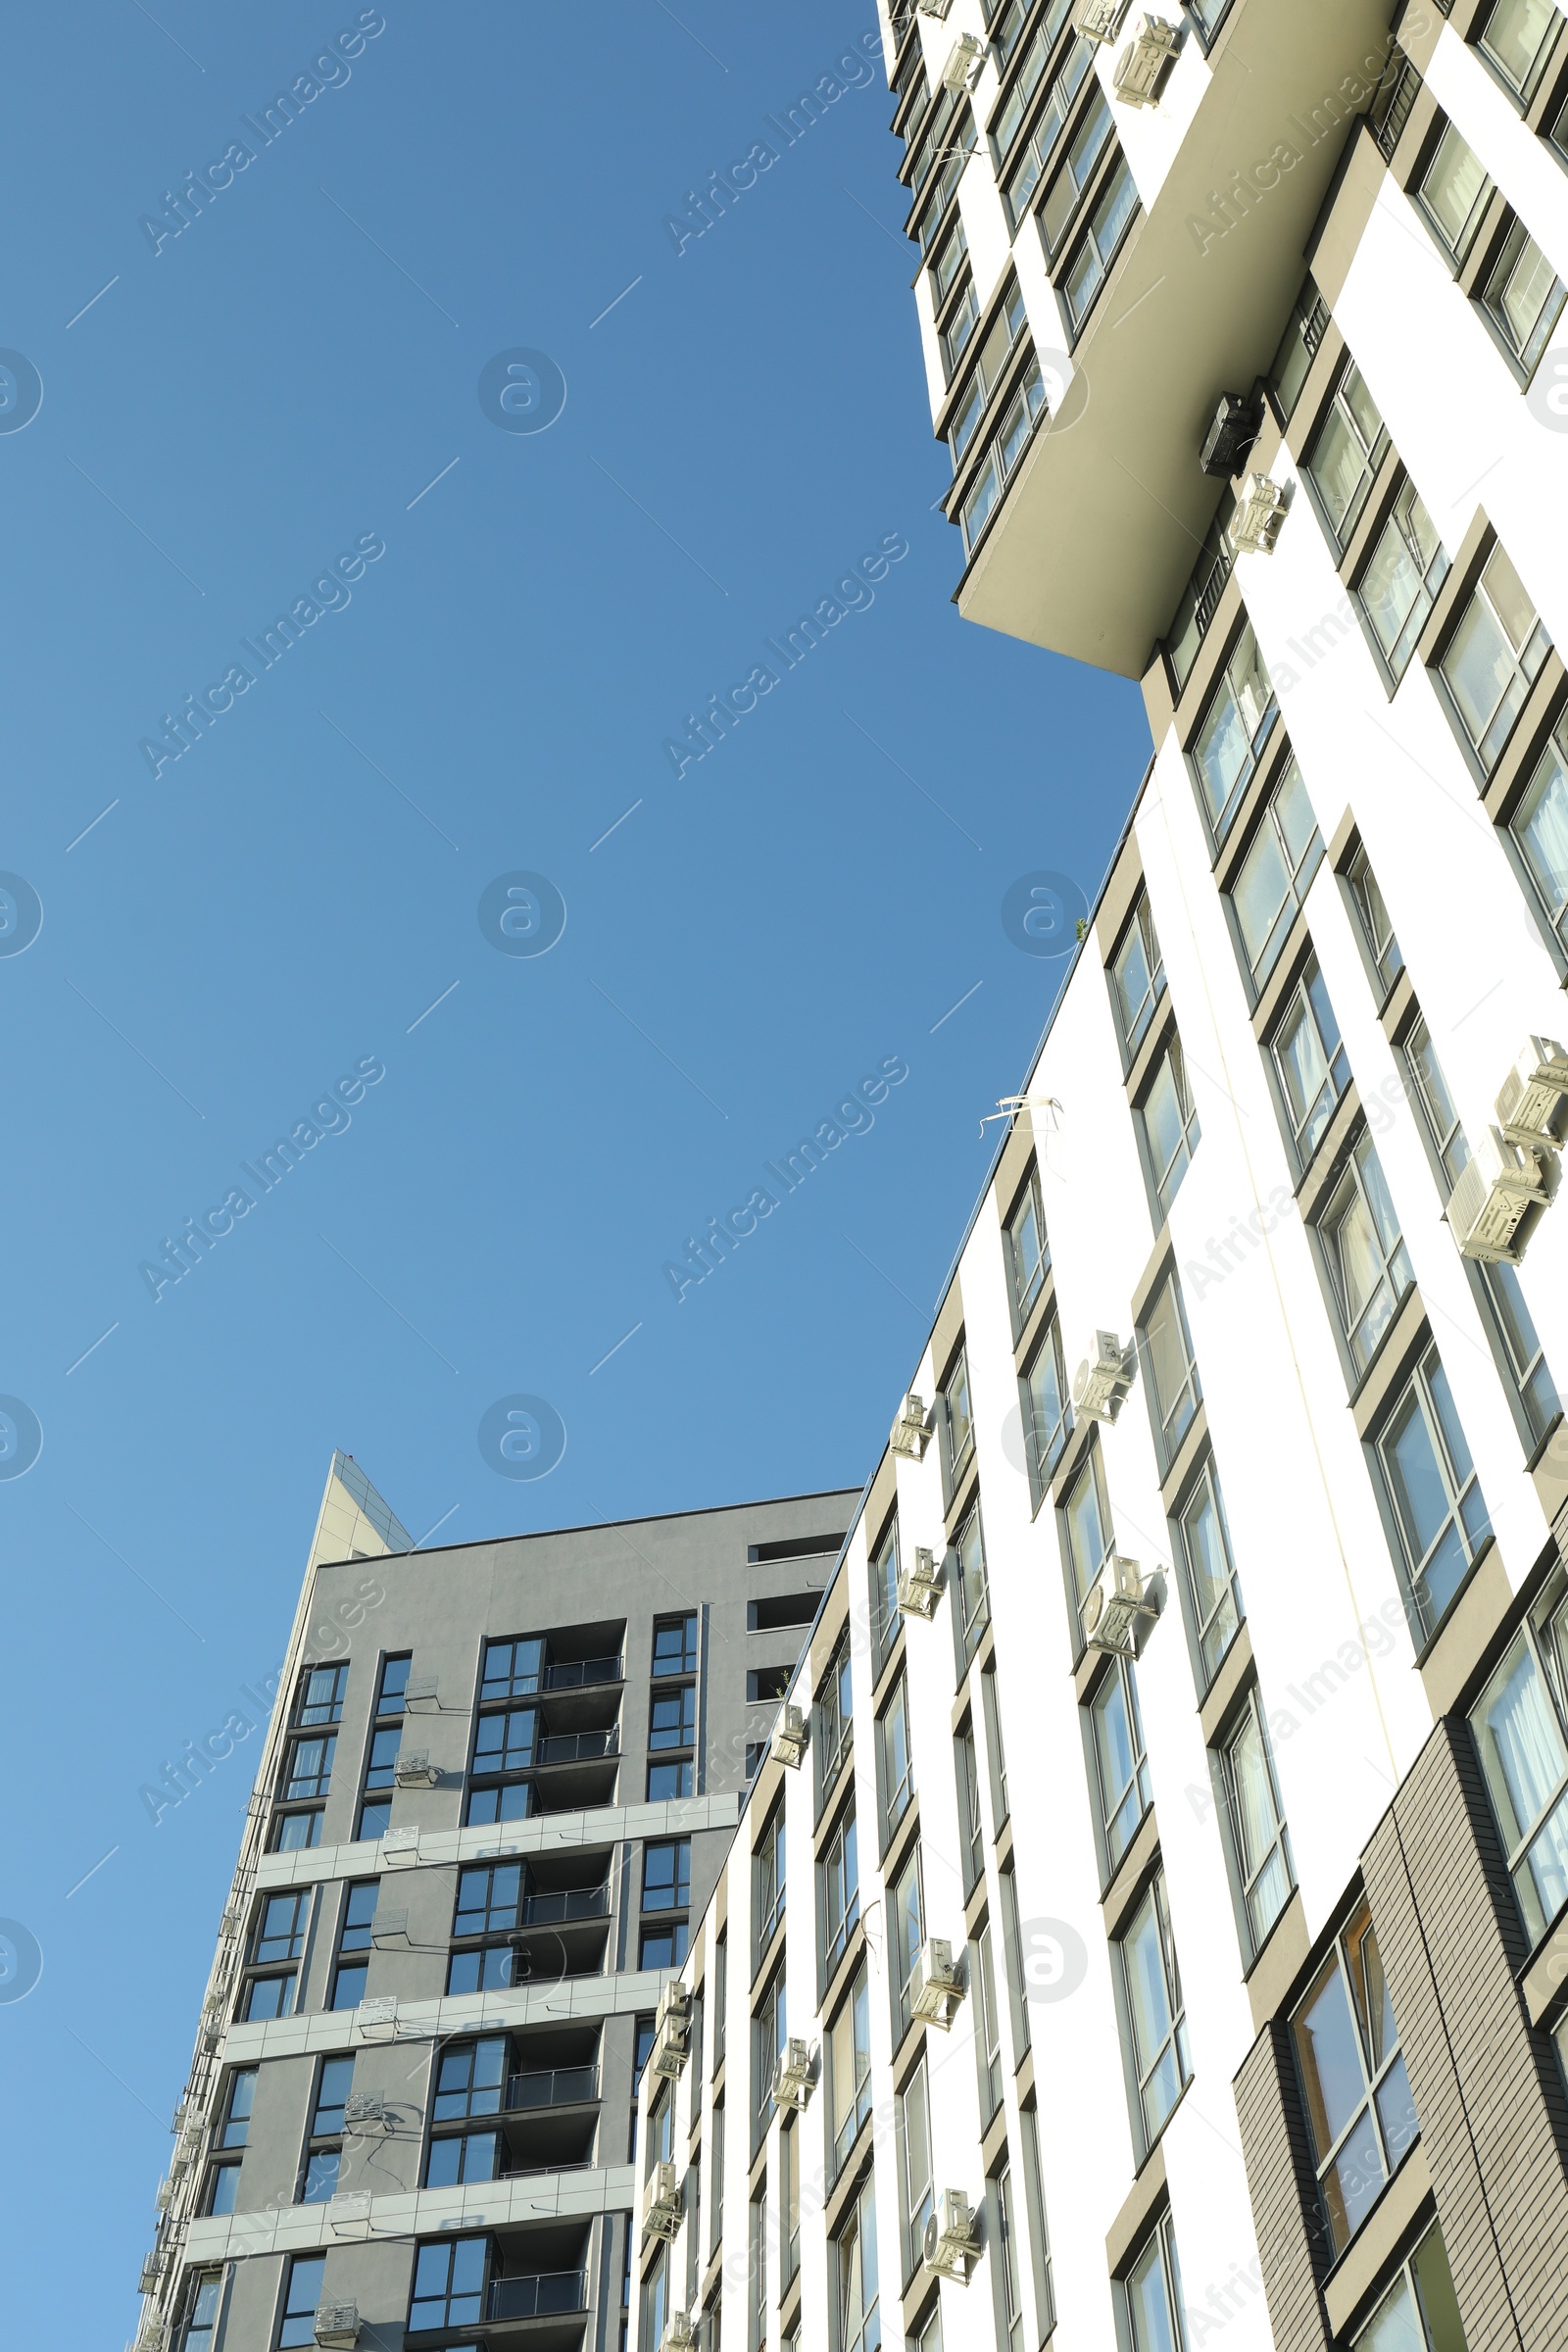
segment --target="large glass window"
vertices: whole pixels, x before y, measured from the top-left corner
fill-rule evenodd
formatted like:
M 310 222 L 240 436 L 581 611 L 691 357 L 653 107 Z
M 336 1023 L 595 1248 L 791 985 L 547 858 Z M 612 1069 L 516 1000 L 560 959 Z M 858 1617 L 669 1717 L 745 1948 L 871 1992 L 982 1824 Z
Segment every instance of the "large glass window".
M 1406 1036 L 1401 1051 L 1419 1111 L 1435 1153 L 1450 1186 L 1456 1181 L 1472 1156 L 1459 1116 L 1424 1017 L 1417 1019 Z
M 1560 945 L 1568 949 L 1568 722 L 1560 721 L 1550 738 L 1526 794 L 1510 821 L 1510 829 L 1537 893 L 1547 923 Z
M 975 481 L 963 503 L 960 517 L 966 556 L 972 555 L 986 524 L 995 510 L 1046 405 L 1045 392 L 1037 359 L 1030 358 L 1020 384 L 985 455 Z
M 1059 1515 L 1075 1601 L 1080 1610 L 1115 1542 L 1105 1490 L 1103 1470 L 1099 1446 L 1092 1446 L 1087 1461 L 1074 1482 Z
M 1172 2220 L 1167 2212 L 1146 2241 L 1130 2267 L 1123 2290 L 1134 2352 L 1187 2352 L 1181 2280 Z
M 218 2272 L 195 2274 L 190 2279 L 182 2333 L 180 2337 L 180 2352 L 214 2352 L 222 2289 L 222 2274 Z
M 835 2326 L 831 2352 L 877 2352 L 881 2341 L 878 2302 L 874 2180 L 868 2179 L 830 2247 Z
M 1222 838 L 1250 778 L 1278 712 L 1274 693 L 1250 621 L 1229 657 L 1203 719 L 1192 755 L 1207 817 L 1216 840 Z
M 863 1960 L 856 1973 L 851 1988 L 828 2030 L 826 2073 L 829 2106 L 828 2126 L 831 2177 L 836 2179 L 870 2110 L 869 1991 L 866 1968 Z
M 1564 306 L 1565 288 L 1544 253 L 1518 218 L 1511 219 L 1499 249 L 1480 287 L 1479 300 L 1523 377 L 1534 372 Z
M 1524 106 L 1533 98 L 1562 24 L 1562 13 L 1552 0 L 1495 0 L 1472 38 Z
M 983 1537 L 978 1505 L 969 1513 L 953 1546 L 953 1572 L 957 1608 L 956 1627 L 963 1665 L 972 1658 L 990 1619 L 989 1596 Z
M 956 1758 L 959 1802 L 961 1845 L 963 1865 L 963 1891 L 966 1898 L 979 1882 L 984 1862 L 984 1824 L 981 1803 L 979 1762 L 972 1723 L 966 1723 L 956 1739 Z
M 1142 1328 L 1148 1378 L 1147 1400 L 1150 1406 L 1158 1454 L 1162 1467 L 1170 1466 L 1195 1417 L 1201 1392 L 1177 1276 L 1172 1270 L 1152 1296 Z
M 1389 442 L 1386 428 L 1356 365 L 1348 359 L 1322 421 L 1310 444 L 1304 465 L 1341 550 L 1349 543 Z
M 1125 159 L 1118 157 L 1107 183 L 1092 212 L 1086 229 L 1068 262 L 1060 288 L 1073 329 L 1080 329 L 1106 277 L 1122 235 L 1139 207 L 1138 191 Z
M 965 1350 L 960 1347 L 940 1394 L 945 1482 L 949 1501 L 972 1451 L 974 1431 Z
M 1220 1756 L 1237 1874 L 1242 1889 L 1252 1952 L 1259 1950 L 1288 1899 L 1294 1883 L 1288 1837 L 1261 1710 L 1255 1690 L 1248 1698 L 1240 1722 L 1221 1747 Z
M 1568 1609 L 1561 1603 L 1544 1634 L 1529 1624 L 1520 1631 L 1470 1717 L 1519 1904 L 1532 1943 L 1538 1943 L 1568 1897 L 1568 1743 L 1564 1738 L 1561 1713 Z M 1547 1664 L 1558 1678 L 1555 1697 Z
M 1389 1191 L 1370 1135 L 1362 1135 L 1318 1225 L 1343 1330 L 1357 1373 L 1365 1370 L 1413 1277 Z
M 1143 2136 L 1152 2146 L 1191 2075 L 1185 2012 L 1162 1872 L 1156 1875 L 1131 1922 L 1115 1946 L 1122 1969 Z
M 845 1630 L 815 1698 L 816 1799 L 818 1808 L 825 1804 L 850 1756 L 853 1745 L 853 1688 L 849 1636 Z
M 993 2182 L 993 2195 L 999 2241 L 996 2279 L 1003 2334 L 1010 2352 L 1023 2352 L 1023 2308 L 1018 2237 L 1012 2188 L 1011 2164 L 1004 2164 Z
M 1391 1999 L 1368 1908 L 1363 1901 L 1341 1933 L 1292 2023 L 1326 2223 L 1335 2256 L 1344 2250 L 1419 2131 Z
M 1141 1043 L 1166 985 L 1164 967 L 1147 895 L 1141 894 L 1133 917 L 1111 960 L 1112 995 L 1124 1050 L 1129 1059 Z
M 1415 190 L 1416 202 L 1456 269 L 1469 253 L 1493 186 L 1479 159 L 1450 122 L 1445 124 Z
M 338 1963 L 334 1973 L 330 2004 L 333 2009 L 357 2008 L 365 1993 L 378 1893 L 378 1881 L 368 1881 L 349 1886 L 338 1943 Z
M 325 2256 L 294 2255 L 289 2263 L 283 2305 L 279 2315 L 275 2342 L 282 2352 L 286 2348 L 315 2346 L 315 2314 L 323 2297 Z
M 1036 1510 L 1043 1499 L 1073 1425 L 1062 1357 L 1059 1322 L 1053 1312 L 1019 1381 L 1019 1395 L 1032 1503 Z
M 1053 181 L 1040 208 L 1041 226 L 1048 253 L 1054 255 L 1060 248 L 1085 190 L 1112 133 L 1113 124 L 1110 107 L 1098 83 L 1091 91 L 1083 118 L 1066 150 L 1062 165 Z
M 935 2206 L 934 2182 L 926 2056 L 923 2051 L 908 2082 L 895 2101 L 895 2131 L 900 2179 L 905 2272 L 907 2277 L 920 2259 L 925 2227 Z
M 1180 1514 L 1181 1544 L 1202 1670 L 1206 1681 L 1211 1682 L 1242 1620 L 1240 1583 L 1231 1561 L 1226 1524 L 1212 1460 L 1205 1461 L 1194 1489 Z
M 1398 1527 L 1410 1586 L 1424 1631 L 1430 1634 L 1442 1618 L 1491 1531 L 1488 1512 L 1437 1348 L 1429 1348 L 1412 1373 L 1376 1444 Z
M 1096 1690 L 1088 1707 L 1100 1816 L 1108 1869 L 1114 1871 L 1130 1845 L 1152 1798 L 1132 1661 L 1115 1657 Z
M 1258 989 L 1272 968 L 1321 860 L 1322 845 L 1313 810 L 1297 763 L 1292 758 L 1266 808 L 1231 888 L 1231 900 L 1250 980 Z
M 893 1890 L 891 1950 L 890 1955 L 895 2004 L 895 2045 L 913 2021 L 913 1976 L 924 1938 L 924 1915 L 919 1847 L 916 1843 Z
M 869 1563 L 870 1603 L 870 1629 L 873 1679 L 879 1676 L 891 1653 L 901 1623 L 898 1601 L 900 1563 L 898 1520 L 895 1514 Z
M 1451 564 L 1430 515 L 1412 483 L 1405 481 L 1361 576 L 1356 594 L 1395 680 L 1401 677 Z
M 1396 2281 L 1365 2328 L 1352 2338 L 1352 2352 L 1466 2352 L 1466 2342 L 1444 2242 L 1435 2224 L 1397 2274 Z
M 885 1846 L 912 1801 L 914 1787 L 906 1678 L 902 1672 L 878 1722 L 883 1810 L 883 1842 Z
M 544 1688 L 544 1641 L 538 1637 L 514 1640 L 488 1642 L 485 1649 L 480 1693 L 480 1703 L 534 1693 Z
M 754 1890 L 755 1959 L 760 1963 L 784 1916 L 786 1891 L 784 1806 L 777 1804 L 754 1855 Z
M 859 1918 L 859 1897 L 857 1826 L 853 1806 L 831 1836 L 822 1863 L 824 1965 L 829 1976 L 843 1956 Z
M 431 2120 L 438 2123 L 500 2113 L 506 2073 L 507 2040 L 503 2034 L 444 2049 L 439 2058 Z
M 1438 664 L 1452 709 L 1485 772 L 1492 771 L 1550 646 L 1550 640 L 1501 545 L 1494 547 Z
M 1563 1408 L 1513 1266 L 1504 1261 L 1476 1268 L 1489 1301 L 1508 1371 L 1533 1442 L 1538 1445 Z
M 1347 879 L 1371 960 L 1385 996 L 1391 989 L 1402 965 L 1402 956 L 1378 883 L 1364 849 L 1358 847 L 1348 870 Z
M 1002 2102 L 1004 2082 L 1004 2061 L 991 1923 L 987 1921 L 975 1943 L 976 2049 L 981 2094 L 982 2129 L 988 2129 Z
M 1051 1263 L 1037 1169 L 1033 1169 L 1014 1206 L 1005 1229 L 1015 1334 L 1020 1329 L 1044 1284 Z
M 752 2019 L 753 2050 L 753 2153 L 758 2148 L 773 2115 L 772 2084 L 776 2064 L 783 2053 L 787 2038 L 786 1982 L 783 1967 L 778 1968 Z
M 1298 1167 L 1305 1168 L 1350 1080 L 1348 1063 L 1323 977 L 1314 956 L 1290 994 L 1270 1035 L 1269 1046 L 1290 1143 Z
M 1200 1138 L 1200 1124 L 1190 1088 L 1181 1041 L 1174 1033 L 1155 1065 L 1138 1109 L 1151 1178 L 1162 1214 L 1167 1216 Z
M 1094 45 L 1081 37 L 1073 43 L 1014 165 L 1002 181 L 1003 202 L 1013 237 L 1059 139 L 1072 102 L 1083 81 L 1094 55 Z M 1054 0 L 1046 22 L 1039 29 L 990 136 L 999 176 L 1015 144 L 1023 117 L 1071 1 Z
M 1027 314 L 1021 291 L 1014 280 L 1004 291 L 1000 311 L 981 347 L 962 393 L 953 411 L 947 437 L 956 473 L 988 411 L 1016 345 L 1027 330 Z
M 302 1673 L 293 1720 L 295 1727 L 300 1728 L 316 1725 L 336 1724 L 340 1721 L 348 1678 L 348 1664 L 344 1663 L 328 1666 L 308 1667 Z
M 680 1616 L 657 1620 L 655 1624 L 651 1673 L 654 1678 L 696 1673 L 698 1657 L 698 1614 L 694 1611 Z
M 650 1842 L 644 1850 L 642 1908 L 645 1912 L 686 1908 L 690 1901 L 691 1839 L 680 1839 Z
M 427 2328 L 451 2328 L 476 2326 L 484 2318 L 483 2299 L 488 2240 L 483 2235 L 447 2239 L 418 2247 L 408 2325 L 410 2331 Z

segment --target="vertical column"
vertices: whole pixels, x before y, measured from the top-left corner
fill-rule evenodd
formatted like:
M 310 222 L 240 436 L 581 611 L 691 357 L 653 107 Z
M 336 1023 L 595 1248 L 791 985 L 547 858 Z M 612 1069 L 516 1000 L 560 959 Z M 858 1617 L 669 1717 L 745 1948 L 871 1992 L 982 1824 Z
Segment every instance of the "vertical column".
M 1266 2024 L 1235 2078 L 1235 2097 L 1275 2352 L 1332 2352 L 1332 2338 L 1318 2282 L 1323 2237 L 1316 2182 L 1286 2025 L 1278 2016 Z

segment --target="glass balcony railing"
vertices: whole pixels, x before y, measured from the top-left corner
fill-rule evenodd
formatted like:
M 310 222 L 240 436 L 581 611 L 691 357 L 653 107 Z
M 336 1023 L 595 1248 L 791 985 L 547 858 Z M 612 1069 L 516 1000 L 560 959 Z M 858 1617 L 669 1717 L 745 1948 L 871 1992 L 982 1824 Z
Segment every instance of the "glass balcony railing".
M 559 1690 L 622 1681 L 622 1659 L 617 1655 L 573 1661 L 551 1662 L 546 1665 L 542 1679 L 542 1688 Z
M 536 2070 L 513 2075 L 508 2079 L 507 2105 L 509 2111 L 521 2111 L 596 2099 L 599 2094 L 599 2071 L 597 2065 L 589 2065 L 549 2070 Z
M 547 1735 L 538 1741 L 534 1761 L 539 1764 L 554 1764 L 616 1756 L 618 1752 L 618 1730 L 612 1727 L 606 1730 L 596 1730 L 564 1735 Z
M 551 2314 L 573 2313 L 586 2309 L 586 2272 L 563 2272 L 520 2276 L 493 2280 L 490 2287 L 488 2318 L 493 2321 L 532 2318 Z
M 607 1882 L 595 1886 L 542 1891 L 525 1896 L 520 1911 L 521 1926 L 543 1925 L 603 1917 L 608 1915 L 610 1891 Z

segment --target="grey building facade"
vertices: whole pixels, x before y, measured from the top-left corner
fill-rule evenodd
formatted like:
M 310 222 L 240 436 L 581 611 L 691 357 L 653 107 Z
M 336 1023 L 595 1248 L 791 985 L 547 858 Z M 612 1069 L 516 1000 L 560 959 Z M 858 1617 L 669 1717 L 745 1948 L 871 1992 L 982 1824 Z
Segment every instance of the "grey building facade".
M 636 2082 L 662 1989 L 686 1954 L 689 1922 L 709 1900 L 750 1778 L 858 1498 L 832 1494 L 419 1551 L 354 1463 L 335 1455 L 220 1936 L 151 2255 L 138 2346 L 243 2352 L 315 2344 L 537 2343 L 543 2352 L 620 2352 L 633 2181 Z

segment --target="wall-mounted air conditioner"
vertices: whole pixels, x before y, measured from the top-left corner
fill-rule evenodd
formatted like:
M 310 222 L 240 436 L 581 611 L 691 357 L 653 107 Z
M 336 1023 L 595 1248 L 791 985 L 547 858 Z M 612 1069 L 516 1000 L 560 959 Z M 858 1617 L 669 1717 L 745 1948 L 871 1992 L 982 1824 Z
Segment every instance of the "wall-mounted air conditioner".
M 898 1608 L 902 1616 L 917 1616 L 928 1619 L 933 1615 L 939 1600 L 942 1587 L 942 1567 L 931 1548 L 919 1546 L 914 1549 L 912 1565 L 901 1568 L 897 1588 Z
M 918 1394 L 912 1392 L 906 1395 L 890 1435 L 890 1444 L 893 1452 L 919 1462 L 930 1440 L 931 1432 L 926 1406 Z
M 808 1741 L 808 1722 L 804 1710 L 797 1705 L 787 1704 L 782 1708 L 769 1744 L 769 1757 L 791 1769 L 798 1769 L 802 1762 Z
M 677 2234 L 681 2219 L 681 2199 L 676 2166 L 670 2160 L 655 2163 L 649 2176 L 643 2205 L 643 2230 L 646 2234 L 671 2239 Z
M 983 65 L 987 49 L 987 43 L 972 32 L 964 31 L 957 35 L 943 70 L 942 88 L 954 95 L 973 87 Z
M 1236 554 L 1273 553 L 1287 511 L 1284 491 L 1268 475 L 1253 470 L 1246 477 L 1228 531 L 1230 546 Z
M 416 1824 L 387 1831 L 379 1840 L 383 1864 L 389 1867 L 406 1867 L 417 1863 L 420 1832 Z
M 1200 448 L 1200 462 L 1204 474 L 1229 480 L 1244 463 L 1255 442 L 1263 420 L 1264 409 L 1261 394 L 1222 393 Z
M 790 2036 L 776 2061 L 771 2082 L 771 2094 L 775 2107 L 803 2111 L 808 2103 L 812 2086 L 812 2054 L 807 2040 Z
M 1508 1073 L 1495 1100 L 1497 1122 L 1504 1139 L 1528 1149 L 1556 1151 L 1560 1148 L 1557 1126 L 1561 1105 L 1568 1097 L 1568 1052 L 1556 1041 L 1532 1035 Z
M 669 2315 L 660 2341 L 660 2352 L 689 2352 L 698 2343 L 698 2332 L 692 2318 L 684 2313 L 676 2312 Z
M 969 2200 L 963 2192 L 949 2190 L 940 2193 L 935 2210 L 926 2222 L 922 2249 L 925 2266 L 942 2277 L 966 2284 L 971 2261 L 978 2252 L 978 2234 Z
M 376 1948 L 384 1948 L 396 1941 L 409 1941 L 409 1912 L 405 1906 L 383 1910 L 378 1908 L 371 1924 L 371 1941 Z
M 926 1940 L 917 1955 L 911 1975 L 911 2006 L 914 2017 L 945 2032 L 950 2029 L 963 1996 L 962 1980 L 949 1940 L 933 1937 Z
M 439 1711 L 438 1679 L 435 1674 L 422 1674 L 416 1677 L 411 1674 L 406 1683 L 404 1696 L 405 1712 L 424 1712 Z
M 314 2336 L 317 2347 L 331 2348 L 331 2352 L 351 2352 L 360 2343 L 362 2325 L 356 2302 L 339 2302 L 319 2305 L 315 2314 Z
M 327 2201 L 326 2209 L 328 2224 L 335 2235 L 351 2232 L 357 2235 L 368 2235 L 371 2211 L 371 2192 L 368 2190 L 347 2190 L 334 2193 Z
M 390 2129 L 391 2120 L 383 2094 L 351 2091 L 346 2103 L 344 2113 L 344 2130 L 346 2134 L 368 2136 L 381 2133 Z
M 145 2296 L 156 2292 L 162 2278 L 167 2258 L 163 2248 L 155 2248 L 144 2257 L 139 2278 L 138 2292 Z
M 950 12 L 952 0 L 916 0 L 917 13 L 939 21 L 945 21 Z
M 656 2077 L 671 2081 L 677 2080 L 684 2069 L 689 2053 L 691 1995 L 688 1986 L 672 1982 L 663 1988 L 656 2018 L 654 2042 L 648 2063 Z
M 1135 1631 L 1140 1622 L 1157 1614 L 1137 1561 L 1113 1552 L 1107 1555 L 1083 1603 L 1081 1618 L 1086 1643 L 1092 1648 L 1127 1655 L 1133 1654 Z
M 394 1761 L 394 1782 L 398 1788 L 434 1787 L 438 1779 L 437 1769 L 432 1765 L 427 1750 L 400 1750 Z
M 1481 1135 L 1449 1197 L 1446 1215 L 1462 1255 L 1483 1262 L 1519 1261 L 1528 1241 L 1526 1221 L 1547 1199 L 1542 1168 L 1535 1152 L 1505 1138 L 1494 1126 Z
M 1114 39 L 1119 30 L 1129 0 L 1080 0 L 1073 17 L 1074 29 L 1095 43 L 1105 44 Z
M 1181 44 L 1181 28 L 1160 17 L 1144 15 L 1130 44 L 1117 63 L 1113 76 L 1114 95 L 1128 105 L 1141 108 L 1156 105 L 1163 82 Z
M 1131 1341 L 1124 1347 L 1113 1332 L 1096 1330 L 1094 1354 L 1081 1362 L 1074 1379 L 1072 1395 L 1074 1407 L 1083 1416 L 1113 1424 L 1138 1373 L 1136 1345 Z
M 379 1995 L 361 2000 L 354 2013 L 355 2022 L 364 2036 L 395 2038 L 398 2019 L 398 1995 Z

